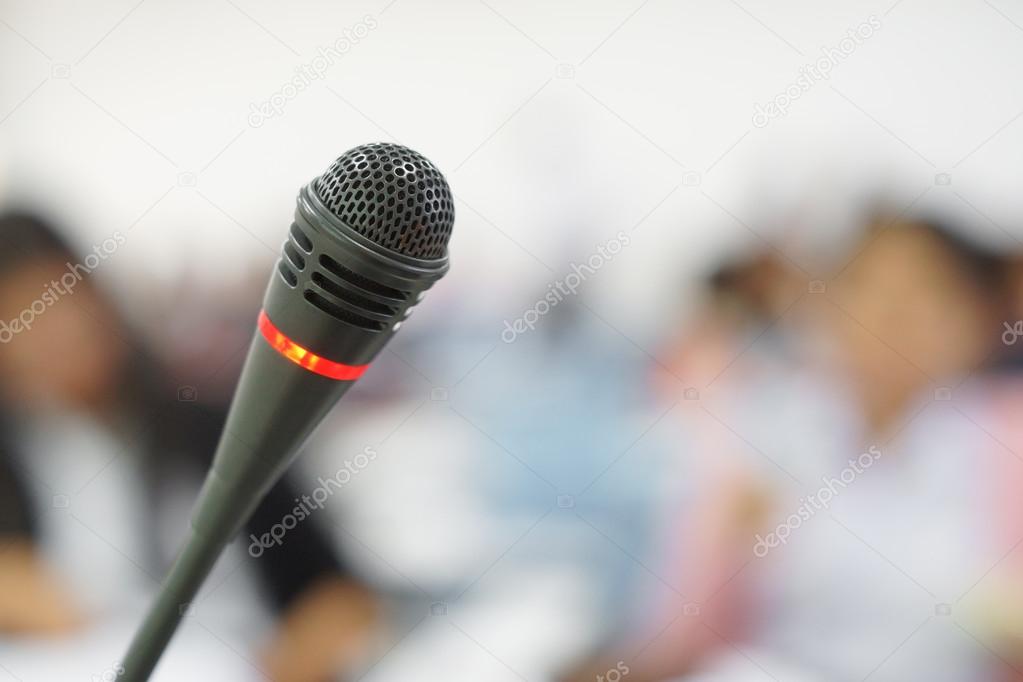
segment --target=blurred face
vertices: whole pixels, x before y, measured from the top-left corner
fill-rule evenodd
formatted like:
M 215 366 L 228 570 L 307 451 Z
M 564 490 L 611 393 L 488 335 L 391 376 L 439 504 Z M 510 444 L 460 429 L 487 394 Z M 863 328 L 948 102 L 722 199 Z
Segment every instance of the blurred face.
M 113 385 L 124 348 L 123 343 L 116 335 L 116 321 L 110 310 L 86 281 L 75 281 L 71 286 L 65 261 L 56 259 L 28 262 L 23 266 L 6 274 L 0 280 L 0 378 L 6 398 L 16 405 L 31 407 L 49 404 L 88 406 L 107 397 Z
M 903 394 L 920 389 L 929 382 L 974 369 L 986 357 L 994 333 L 991 320 L 992 302 L 985 300 L 980 285 L 972 281 L 938 238 L 919 227 L 891 227 L 869 245 L 848 270 L 836 282 L 836 301 L 842 309 L 837 318 L 837 331 L 847 360 L 858 381 L 874 393 Z

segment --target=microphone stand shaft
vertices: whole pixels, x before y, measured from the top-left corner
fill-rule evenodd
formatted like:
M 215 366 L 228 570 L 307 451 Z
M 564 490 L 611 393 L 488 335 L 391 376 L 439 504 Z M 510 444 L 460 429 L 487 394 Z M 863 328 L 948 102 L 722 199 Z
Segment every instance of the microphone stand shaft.
M 241 529 L 272 485 L 278 481 L 310 434 L 354 382 L 333 380 L 297 366 L 283 357 L 257 334 L 250 349 L 210 471 L 203 485 L 192 520 L 192 533 L 172 569 L 156 601 L 133 640 L 123 662 L 119 682 L 146 682 L 196 594 L 224 548 Z
M 123 671 L 118 678 L 126 682 L 144 682 L 148 679 L 199 589 L 217 561 L 226 543 L 220 538 L 205 534 L 193 533 L 171 570 L 159 595 L 136 634 L 122 663 Z

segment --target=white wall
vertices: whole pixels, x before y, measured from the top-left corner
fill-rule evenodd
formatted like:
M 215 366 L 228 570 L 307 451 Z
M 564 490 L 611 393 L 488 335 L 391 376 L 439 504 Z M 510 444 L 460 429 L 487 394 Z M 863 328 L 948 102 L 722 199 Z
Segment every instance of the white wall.
M 212 258 L 226 252 L 234 274 L 268 265 L 285 231 L 296 190 L 351 145 L 392 137 L 427 154 L 447 173 L 458 200 L 453 274 L 443 285 L 451 292 L 510 290 L 508 317 L 606 237 L 638 225 L 634 243 L 591 285 L 605 317 L 622 325 L 644 325 L 679 280 L 729 240 L 751 238 L 746 226 L 769 237 L 812 272 L 819 236 L 837 228 L 844 204 L 883 189 L 899 205 L 943 205 L 962 214 L 980 234 L 1018 233 L 1023 100 L 1018 68 L 1023 61 L 1023 9 L 1006 0 L 810 2 L 660 0 L 529 2 L 486 0 L 314 2 L 124 0 L 86 3 L 6 1 L 0 4 L 0 189 L 9 201 L 39 203 L 77 228 L 87 245 L 121 229 L 130 239 L 105 268 L 125 282 L 140 274 L 224 281 Z M 760 129 L 751 123 L 755 103 L 765 103 L 795 80 L 800 70 L 873 14 L 881 27 L 777 119 Z M 250 104 L 268 99 L 317 54 L 362 21 L 377 25 L 318 80 L 257 129 L 249 124 Z M 685 173 L 698 173 L 699 186 L 680 185 Z M 178 186 L 183 173 L 195 174 L 196 187 Z M 952 185 L 934 185 L 937 173 L 950 173 Z M 800 231 L 780 242 L 780 224 Z M 572 78 L 559 78 L 558 65 L 570 65 Z

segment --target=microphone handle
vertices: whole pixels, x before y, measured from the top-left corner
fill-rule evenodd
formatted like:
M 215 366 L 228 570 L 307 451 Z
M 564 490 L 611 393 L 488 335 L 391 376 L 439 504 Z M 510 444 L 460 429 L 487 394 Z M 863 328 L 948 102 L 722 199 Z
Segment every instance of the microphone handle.
M 341 397 L 356 382 L 330 379 L 298 366 L 278 353 L 257 332 L 250 348 L 211 468 L 200 493 L 192 519 L 192 533 L 175 562 L 156 600 L 130 645 L 117 679 L 123 682 L 146 682 L 197 593 L 225 547 L 235 536 L 266 494 L 293 461 L 303 443 Z

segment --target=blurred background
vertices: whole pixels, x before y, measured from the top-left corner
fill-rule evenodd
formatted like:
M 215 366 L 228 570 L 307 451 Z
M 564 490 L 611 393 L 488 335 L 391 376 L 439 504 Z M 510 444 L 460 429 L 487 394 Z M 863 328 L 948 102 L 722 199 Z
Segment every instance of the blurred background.
M 457 202 L 450 271 L 324 427 L 214 571 L 157 672 L 155 680 L 455 680 L 932 681 L 1023 680 L 1023 393 L 1023 203 L 1017 166 L 1023 161 L 1023 8 L 1008 0 L 813 2 L 409 0 L 274 3 L 261 0 L 49 2 L 0 1 L 0 681 L 109 679 L 180 543 L 300 188 L 351 146 L 393 140 L 422 152 L 447 175 Z

